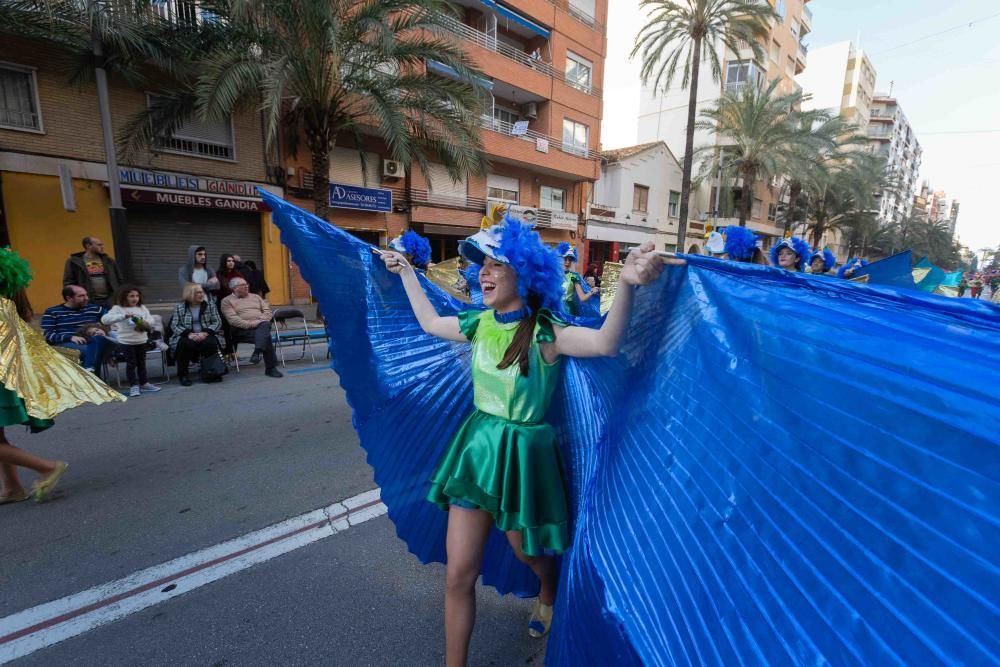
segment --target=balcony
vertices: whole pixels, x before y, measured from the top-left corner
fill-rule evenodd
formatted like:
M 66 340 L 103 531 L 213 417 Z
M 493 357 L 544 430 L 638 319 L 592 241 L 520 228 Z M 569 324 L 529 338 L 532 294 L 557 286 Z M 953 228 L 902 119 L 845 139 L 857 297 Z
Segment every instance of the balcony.
M 442 16 L 443 21 L 449 31 L 453 34 L 491 52 L 499 55 L 526 68 L 567 84 L 587 94 L 599 98 L 603 97 L 601 89 L 594 86 L 585 86 L 576 81 L 568 80 L 564 73 L 557 70 L 550 64 L 526 52 L 499 40 L 495 37 L 463 23 L 453 17 Z M 481 63 L 481 67 L 489 64 Z
M 803 26 L 808 28 L 810 32 L 812 28 L 812 24 L 813 16 L 808 4 L 804 4 L 802 13 L 801 22 Z
M 587 160 L 600 161 L 600 153 L 592 150 L 588 147 L 566 144 L 559 140 L 519 126 L 484 114 L 481 118 L 480 127 L 493 132 L 534 144 L 538 152 L 547 153 L 550 148 L 554 148 L 564 153 Z

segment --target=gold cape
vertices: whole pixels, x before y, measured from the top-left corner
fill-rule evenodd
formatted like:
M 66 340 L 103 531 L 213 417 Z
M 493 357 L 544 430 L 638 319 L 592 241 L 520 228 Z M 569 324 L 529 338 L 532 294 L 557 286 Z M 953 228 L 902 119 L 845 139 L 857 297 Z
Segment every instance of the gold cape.
M 51 419 L 62 412 L 85 403 L 99 404 L 126 400 L 123 395 L 115 391 L 51 346 L 18 316 L 15 305 L 10 299 L 0 298 L 0 380 L 4 387 L 16 393 L 25 403 L 27 414 L 38 419 Z

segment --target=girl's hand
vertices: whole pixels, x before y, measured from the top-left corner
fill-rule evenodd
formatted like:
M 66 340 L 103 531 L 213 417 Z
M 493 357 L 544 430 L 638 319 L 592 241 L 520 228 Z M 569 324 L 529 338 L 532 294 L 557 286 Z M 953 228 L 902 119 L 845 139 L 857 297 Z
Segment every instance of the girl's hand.
M 412 268 L 405 258 L 400 253 L 393 251 L 381 251 L 380 257 L 387 268 L 391 272 L 398 275 L 402 274 L 406 270 L 412 270 Z
M 663 267 L 663 258 L 653 252 L 654 246 L 653 242 L 647 241 L 638 248 L 631 251 L 626 260 L 619 279 L 627 285 L 645 285 L 654 281 L 661 274 Z

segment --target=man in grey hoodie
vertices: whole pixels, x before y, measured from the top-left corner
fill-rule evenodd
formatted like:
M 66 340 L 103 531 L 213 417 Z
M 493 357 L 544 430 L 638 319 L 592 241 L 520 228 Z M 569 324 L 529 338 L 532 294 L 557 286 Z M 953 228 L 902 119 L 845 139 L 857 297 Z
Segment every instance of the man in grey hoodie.
M 219 289 L 219 282 L 214 272 L 207 264 L 207 253 L 204 246 L 192 245 L 188 248 L 188 262 L 180 268 L 178 274 L 180 287 L 183 289 L 188 283 L 200 284 L 207 295 L 213 293 Z

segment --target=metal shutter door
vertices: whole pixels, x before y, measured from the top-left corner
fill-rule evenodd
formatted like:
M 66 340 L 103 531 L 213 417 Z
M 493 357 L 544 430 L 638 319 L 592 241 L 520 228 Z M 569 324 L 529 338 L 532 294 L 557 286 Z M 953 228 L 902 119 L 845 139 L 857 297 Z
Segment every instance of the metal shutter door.
M 214 210 L 160 206 L 128 206 L 128 227 L 137 281 L 143 288 L 146 303 L 175 303 L 181 300 L 181 291 L 178 281 L 178 269 L 187 262 L 187 247 L 194 244 L 206 246 L 208 267 L 216 270 L 221 253 L 238 254 L 242 259 L 255 261 L 258 269 L 262 269 L 261 223 L 258 215 Z

